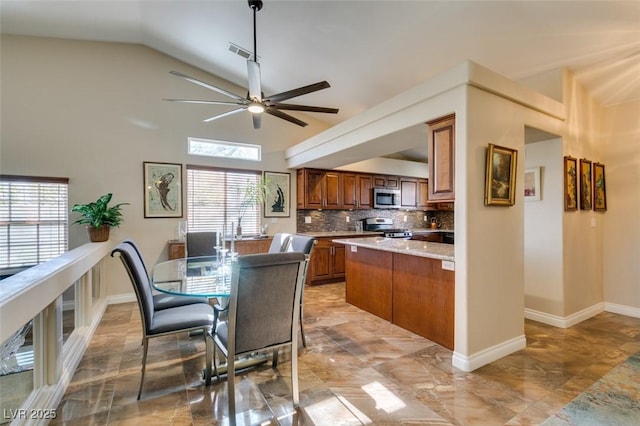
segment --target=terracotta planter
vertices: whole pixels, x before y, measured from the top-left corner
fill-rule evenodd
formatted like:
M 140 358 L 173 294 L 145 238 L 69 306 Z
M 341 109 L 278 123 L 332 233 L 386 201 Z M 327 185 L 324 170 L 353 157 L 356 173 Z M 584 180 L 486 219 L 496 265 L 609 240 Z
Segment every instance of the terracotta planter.
M 109 225 L 102 225 L 96 229 L 92 226 L 88 225 L 86 228 L 91 242 L 104 242 L 109 239 L 110 227 Z

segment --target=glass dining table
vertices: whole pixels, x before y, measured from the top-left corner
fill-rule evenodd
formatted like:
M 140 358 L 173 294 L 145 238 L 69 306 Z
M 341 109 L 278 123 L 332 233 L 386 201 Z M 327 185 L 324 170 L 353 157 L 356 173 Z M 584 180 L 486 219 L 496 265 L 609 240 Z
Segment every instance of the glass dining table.
M 152 283 L 154 288 L 164 293 L 176 295 L 199 296 L 209 298 L 227 298 L 230 294 L 231 270 L 231 261 L 228 257 L 225 262 L 220 262 L 216 256 L 208 256 L 204 257 L 198 257 L 174 259 L 158 263 L 154 267 L 152 273 Z
M 225 262 L 220 262 L 217 256 L 207 256 L 205 257 L 198 257 L 174 259 L 158 263 L 154 267 L 152 273 L 152 284 L 155 289 L 163 293 L 176 295 L 195 296 L 218 299 L 218 304 L 226 307 L 230 294 L 231 286 L 232 264 L 233 258 L 225 257 Z M 267 362 L 267 354 L 254 353 L 238 359 L 235 363 L 236 370 L 239 370 Z M 227 364 L 223 363 L 218 365 L 216 369 L 219 374 L 226 374 Z

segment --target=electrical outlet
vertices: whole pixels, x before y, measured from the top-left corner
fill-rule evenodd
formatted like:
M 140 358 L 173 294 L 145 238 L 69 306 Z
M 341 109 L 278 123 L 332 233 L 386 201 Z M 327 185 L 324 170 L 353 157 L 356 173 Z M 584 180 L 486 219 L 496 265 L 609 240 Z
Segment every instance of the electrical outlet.
M 305 224 L 309 224 L 313 221 L 312 220 L 311 216 L 306 216 L 304 217 L 305 223 Z
M 349 223 L 350 221 L 350 217 L 348 216 L 346 216 L 346 222 Z
M 407 222 L 407 215 L 404 215 L 403 217 L 403 221 L 406 222 Z
M 428 220 L 427 215 L 424 215 L 423 217 L 423 221 L 427 222 L 426 221 Z

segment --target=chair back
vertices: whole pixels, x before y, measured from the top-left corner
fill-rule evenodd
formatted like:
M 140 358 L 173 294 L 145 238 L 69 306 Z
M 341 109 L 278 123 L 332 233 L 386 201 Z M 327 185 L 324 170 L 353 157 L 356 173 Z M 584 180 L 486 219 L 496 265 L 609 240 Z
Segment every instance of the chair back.
M 141 313 L 144 334 L 147 335 L 152 326 L 153 315 L 154 311 L 153 297 L 149 280 L 143 263 L 134 246 L 129 243 L 122 242 L 112 250 L 111 254 L 112 258 L 117 252 L 129 276 L 135 291 Z
M 211 256 L 215 255 L 215 247 L 217 240 L 217 232 L 211 231 L 204 231 L 202 232 L 187 232 L 186 237 L 186 251 L 187 257 Z
M 227 346 L 230 353 L 239 354 L 297 341 L 297 332 L 300 300 L 302 288 L 302 279 L 305 257 L 303 253 L 272 253 L 241 256 L 234 264 L 232 275 L 229 314 L 229 332 Z
M 315 237 L 312 237 L 300 235 L 292 235 L 289 246 L 287 251 L 292 252 L 300 252 L 305 254 L 310 255 L 315 243 L 316 239 Z
M 126 239 L 121 242 L 131 245 L 135 250 L 135 251 L 139 258 L 144 268 L 145 273 L 148 277 L 150 276 L 147 269 L 139 247 L 135 241 L 131 239 Z
M 276 233 L 274 236 L 268 251 L 268 253 L 274 253 L 283 252 L 287 251 L 291 238 L 291 234 L 285 233 Z

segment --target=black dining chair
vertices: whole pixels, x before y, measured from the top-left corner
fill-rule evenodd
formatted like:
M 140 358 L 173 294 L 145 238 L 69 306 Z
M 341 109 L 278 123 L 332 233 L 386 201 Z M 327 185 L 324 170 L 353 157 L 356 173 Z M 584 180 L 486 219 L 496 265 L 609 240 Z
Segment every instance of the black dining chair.
M 217 241 L 217 232 L 213 231 L 202 231 L 200 232 L 187 232 L 186 237 L 186 244 L 185 248 L 187 257 L 215 256 L 215 248 Z
M 283 252 L 240 256 L 232 265 L 231 285 L 227 319 L 216 322 L 213 339 L 215 345 L 213 357 L 215 374 L 220 379 L 216 358 L 216 346 L 227 360 L 227 377 L 229 412 L 230 420 L 235 418 L 235 357 L 262 351 L 271 350 L 275 355 L 280 347 L 286 346 L 291 348 L 291 373 L 293 402 L 296 407 L 299 401 L 297 346 L 298 336 L 297 332 L 304 265 L 306 256 L 301 253 Z M 272 366 L 277 367 L 277 356 L 273 361 Z
M 153 294 L 153 304 L 155 310 L 161 310 L 175 307 L 201 303 L 210 304 L 207 298 L 196 296 L 188 296 L 176 295 L 161 293 Z M 141 254 L 141 252 L 137 244 L 131 239 L 125 239 L 122 243 L 128 244 L 133 247 L 143 267 L 145 275 L 150 279 L 151 278 L 149 274 Z M 149 280 L 149 284 L 152 290 L 151 281 Z
M 304 287 L 312 250 L 315 244 L 316 238 L 314 237 L 299 235 L 292 235 L 285 251 L 292 252 L 299 252 L 307 255 L 303 275 L 303 287 L 300 300 L 299 322 L 303 346 L 306 348 L 306 340 L 303 323 L 303 309 Z
M 146 362 L 150 338 L 198 330 L 204 335 L 206 350 L 205 370 L 204 374 L 206 385 L 210 384 L 211 378 L 212 352 L 211 333 L 214 323 L 214 311 L 212 306 L 202 303 L 156 310 L 154 306 L 150 283 L 144 267 L 134 247 L 129 243 L 121 243 L 110 252 L 112 257 L 118 254 L 128 274 L 135 292 L 141 315 L 143 339 L 143 357 L 140 384 L 137 399 L 140 399 L 146 368 Z

